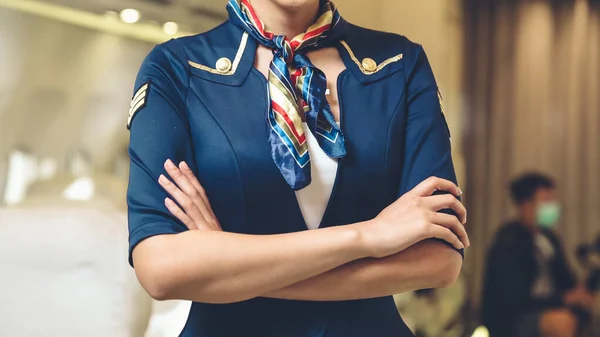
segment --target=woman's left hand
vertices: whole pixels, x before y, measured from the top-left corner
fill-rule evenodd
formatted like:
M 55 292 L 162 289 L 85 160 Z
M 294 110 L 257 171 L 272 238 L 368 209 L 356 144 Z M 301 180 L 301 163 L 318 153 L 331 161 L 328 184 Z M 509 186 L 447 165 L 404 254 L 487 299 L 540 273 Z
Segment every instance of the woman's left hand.
M 163 175 L 159 176 L 159 183 L 168 193 L 183 209 L 183 210 L 170 198 L 165 198 L 165 205 L 170 212 L 187 226 L 191 230 L 205 230 L 222 231 L 220 224 L 213 211 L 204 189 L 190 168 L 185 162 L 181 162 L 178 168 L 171 160 L 167 160 L 164 165 L 166 171 L 175 183 L 171 182 L 168 178 Z

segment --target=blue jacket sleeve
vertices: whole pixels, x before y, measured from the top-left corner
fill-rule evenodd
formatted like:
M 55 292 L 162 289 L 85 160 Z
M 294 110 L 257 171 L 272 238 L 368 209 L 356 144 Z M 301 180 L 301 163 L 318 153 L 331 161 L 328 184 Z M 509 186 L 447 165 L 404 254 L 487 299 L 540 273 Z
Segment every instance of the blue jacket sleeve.
M 450 133 L 442 109 L 442 104 L 435 78 L 426 55 L 422 47 L 411 43 L 409 50 L 411 51 L 406 59 L 406 96 L 407 107 L 406 132 L 403 167 L 400 190 L 401 196 L 429 177 L 434 176 L 457 182 L 451 154 Z
M 165 160 L 170 159 L 177 163 L 185 160 L 193 169 L 195 165 L 192 142 L 186 111 L 186 104 L 189 76 L 184 54 L 177 41 L 173 40 L 162 45 L 156 46 L 145 59 L 138 74 L 135 85 L 135 90 L 129 114 L 128 127 L 130 131 L 129 153 L 130 157 L 130 175 L 127 195 L 129 232 L 129 263 L 133 265 L 132 252 L 137 244 L 148 237 L 164 234 L 173 234 L 185 231 L 186 227 L 168 212 L 164 204 L 167 194 L 158 183 L 159 174 L 164 174 L 168 177 L 163 167 Z

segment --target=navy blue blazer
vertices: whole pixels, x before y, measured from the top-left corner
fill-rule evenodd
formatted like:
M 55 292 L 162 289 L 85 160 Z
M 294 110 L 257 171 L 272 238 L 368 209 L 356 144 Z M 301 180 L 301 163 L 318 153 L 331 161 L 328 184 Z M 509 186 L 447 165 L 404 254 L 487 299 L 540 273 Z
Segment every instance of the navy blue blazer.
M 169 41 L 154 48 L 143 63 L 137 79 L 129 118 L 131 167 L 128 195 L 130 242 L 130 253 L 139 242 L 151 236 L 181 233 L 187 229 L 164 206 L 165 193 L 157 181 L 166 159 L 189 162 L 206 190 L 216 215 L 225 231 L 252 234 L 275 234 L 307 230 L 293 190 L 287 184 L 272 160 L 265 117 L 268 106 L 267 80 L 253 65 L 257 43 L 239 28 L 228 22 L 206 33 Z M 346 138 L 347 154 L 340 162 L 331 198 L 320 227 L 342 225 L 371 219 L 400 196 L 428 177 L 437 176 L 456 181 L 451 156 L 448 128 L 442 111 L 435 79 L 422 47 L 399 35 L 369 30 L 346 23 L 338 32 L 340 40 L 335 43 L 346 67 L 337 80 L 341 114 L 341 128 Z M 295 301 L 259 298 L 232 304 L 193 303 L 187 324 L 181 336 L 208 337 L 264 337 L 273 336 L 384 337 L 413 336 L 400 318 L 391 296 L 364 300 L 332 302 Z M 377 67 L 364 61 L 365 57 L 374 60 Z M 217 60 L 227 58 L 231 63 L 221 61 L 217 69 Z

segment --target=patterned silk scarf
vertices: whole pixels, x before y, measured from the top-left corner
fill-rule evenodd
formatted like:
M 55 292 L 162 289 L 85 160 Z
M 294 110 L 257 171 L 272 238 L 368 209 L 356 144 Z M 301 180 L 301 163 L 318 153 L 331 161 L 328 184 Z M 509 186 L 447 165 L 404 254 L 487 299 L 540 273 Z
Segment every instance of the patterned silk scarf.
M 325 96 L 327 88 L 326 78 L 323 72 L 314 66 L 304 54 L 308 51 L 317 49 L 325 43 L 331 42 L 328 38 L 342 18 L 333 3 L 328 1 L 321 1 L 321 7 L 315 23 L 305 32 L 291 39 L 271 33 L 255 12 L 249 0 L 230 0 L 228 6 L 229 20 L 244 30 L 260 43 L 272 49 L 274 54 L 268 74 L 268 89 L 271 105 L 268 110 L 266 120 L 270 131 L 269 138 L 273 160 L 292 189 L 299 190 L 309 185 L 311 181 L 310 162 L 307 139 L 303 128 L 301 114 L 305 115 L 306 123 L 323 151 L 331 158 L 342 158 L 346 153 L 344 138 L 340 129 L 335 120 Z

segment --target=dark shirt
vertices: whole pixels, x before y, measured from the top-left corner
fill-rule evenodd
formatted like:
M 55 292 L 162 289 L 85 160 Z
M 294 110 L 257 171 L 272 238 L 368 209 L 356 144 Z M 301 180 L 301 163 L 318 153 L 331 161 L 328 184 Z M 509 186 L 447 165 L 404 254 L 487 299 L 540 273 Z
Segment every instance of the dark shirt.
M 576 285 L 575 277 L 569 268 L 561 245 L 557 237 L 552 231 L 542 230 L 540 234 L 544 235 L 552 245 L 555 254 L 547 262 L 548 273 L 553 285 L 553 293 L 543 299 L 532 297 L 533 286 L 540 272 L 540 267 L 536 249 L 534 232 L 517 222 L 512 222 L 503 226 L 496 235 L 495 239 L 487 254 L 482 307 L 482 319 L 484 324 L 489 329 L 491 337 L 508 337 L 515 336 L 516 325 L 524 314 L 533 310 L 562 306 L 562 296 Z
M 131 166 L 128 196 L 130 241 L 130 252 L 141 241 L 151 236 L 181 233 L 188 229 L 164 207 L 165 193 L 157 182 L 165 160 L 186 161 L 195 172 L 205 189 L 224 231 L 257 235 L 287 233 L 307 230 L 294 192 L 285 181 L 272 159 L 265 118 L 268 107 L 267 83 L 263 74 L 253 67 L 257 43 L 232 23 L 225 23 L 209 32 L 170 41 L 156 47 L 144 61 L 136 81 L 134 103 L 131 110 L 130 146 Z M 448 130 L 440 105 L 436 83 L 423 49 L 402 36 L 369 30 L 348 24 L 345 30 L 340 30 L 342 41 L 335 44 L 346 67 L 337 80 L 341 113 L 341 128 L 346 140 L 347 155 L 340 161 L 332 195 L 321 223 L 321 228 L 370 220 L 402 195 L 430 176 L 436 176 L 455 181 Z M 400 337 L 412 335 L 398 314 L 392 296 L 354 301 L 315 302 L 257 298 L 237 303 L 223 304 L 194 303 L 182 336 L 207 337 L 293 337 L 297 336 L 360 337 Z M 213 69 L 218 59 L 225 57 L 232 61 L 232 68 L 226 74 Z M 370 57 L 380 66 L 373 71 L 365 70 L 361 61 Z

